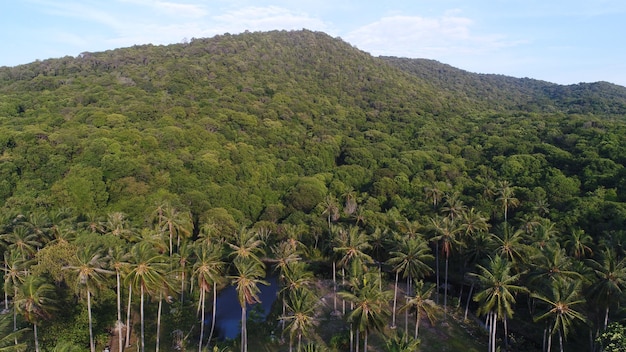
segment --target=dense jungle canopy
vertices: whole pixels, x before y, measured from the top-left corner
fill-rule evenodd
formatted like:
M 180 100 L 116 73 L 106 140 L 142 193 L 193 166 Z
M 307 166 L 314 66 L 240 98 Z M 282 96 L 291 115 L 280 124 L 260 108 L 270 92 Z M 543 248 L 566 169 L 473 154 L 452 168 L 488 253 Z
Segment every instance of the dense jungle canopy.
M 171 257 L 182 250 L 181 240 L 193 242 L 206 237 L 207 223 L 223 235 L 223 243 L 234 243 L 241 228 L 268 230 L 263 240 L 268 248 L 292 237 L 295 226 L 304 246 L 318 252 L 309 255 L 309 264 L 316 261 L 320 278 L 341 250 L 330 227 L 359 228 L 369 241 L 368 255 L 380 264 L 394 255 L 373 245 L 377 230 L 401 235 L 384 240 L 392 249 L 408 231 L 406 224 L 416 222 L 433 257 L 427 261 L 433 269 L 451 260 L 451 286 L 468 289 L 499 261 L 485 261 L 497 252 L 512 265 L 511 275 L 529 291 L 519 291 L 539 307 L 549 294 L 535 290 L 541 259 L 521 265 L 522 258 L 553 257 L 562 252 L 588 301 L 593 303 L 578 326 L 582 343 L 589 346 L 588 329 L 594 334 L 607 327 L 604 313 L 612 321 L 621 321 L 624 296 L 602 291 L 601 297 L 591 298 L 598 267 L 574 264 L 625 258 L 626 227 L 626 88 L 605 82 L 564 86 L 534 79 L 471 73 L 431 60 L 373 56 L 324 33 L 302 30 L 224 35 L 165 46 L 146 45 L 34 62 L 14 67 L 0 67 L 0 227 L 5 263 L 31 239 L 33 248 L 21 255 L 37 275 L 54 285 L 58 293 L 81 301 L 94 292 L 72 289 L 69 270 L 53 269 L 54 255 L 69 259 L 65 269 L 79 265 L 80 250 L 94 243 L 108 249 L 142 242 L 141 231 L 162 232 L 166 239 L 158 254 Z M 175 213 L 187 214 L 177 233 L 178 243 L 172 244 L 172 229 L 164 230 L 160 210 L 164 204 Z M 472 242 L 473 229 L 459 218 L 471 211 L 482 214 L 486 244 Z M 525 233 L 518 241 L 525 254 L 497 250 L 520 229 Z M 48 316 L 42 338 L 52 341 L 61 323 Z M 114 318 L 104 313 L 107 294 L 100 293 L 100 334 Z M 121 214 L 134 235 L 120 236 L 112 223 Z M 453 225 L 465 235 L 449 242 L 441 230 Z M 24 298 L 12 288 L 7 264 L 4 273 L 6 295 Z M 71 248 L 58 247 L 64 231 L 72 234 Z M 395 269 L 390 263 L 384 282 L 393 283 Z M 488 309 L 473 313 L 503 321 Z M 626 270 L 616 289 L 626 288 Z M 526 299 L 518 298 L 519 310 L 526 310 Z M 528 319 L 541 332 L 545 324 Z M 152 300 L 160 300 L 158 291 L 151 290 Z M 276 259 L 268 249 L 265 262 Z M 424 277 L 434 282 L 434 271 Z M 23 327 L 33 322 L 25 315 Z M 115 282 L 108 285 L 114 297 Z M 473 282 L 465 273 L 477 276 Z

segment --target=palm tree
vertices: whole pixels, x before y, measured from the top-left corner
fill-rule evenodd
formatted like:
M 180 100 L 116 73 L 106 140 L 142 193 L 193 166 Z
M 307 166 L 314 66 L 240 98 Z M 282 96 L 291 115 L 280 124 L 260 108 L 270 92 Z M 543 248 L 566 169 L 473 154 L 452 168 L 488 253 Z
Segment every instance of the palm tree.
M 111 234 L 117 237 L 122 238 L 128 241 L 133 239 L 133 231 L 127 218 L 125 214 L 121 212 L 112 212 L 107 215 L 107 218 L 103 226 L 104 228 L 104 232 Z
M 353 288 L 354 292 L 345 291 L 339 292 L 340 296 L 354 305 L 354 309 L 347 315 L 347 320 L 356 327 L 357 333 L 357 351 L 360 342 L 358 338 L 358 332 L 364 332 L 364 347 L 363 351 L 367 351 L 368 347 L 368 335 L 371 330 L 381 331 L 383 328 L 388 315 L 388 302 L 392 292 L 385 290 L 381 292 L 378 281 L 379 279 L 378 275 L 367 273 L 361 278 L 353 278 L 355 285 Z
M 123 326 L 121 312 L 121 277 L 123 272 L 127 267 L 129 265 L 130 255 L 125 248 L 119 247 L 113 247 L 108 249 L 108 254 L 107 258 L 109 262 L 109 268 L 114 270 L 116 277 L 116 289 L 117 311 L 117 318 L 116 327 L 118 331 L 118 351 L 123 351 L 123 336 L 122 332 Z
M 448 281 L 448 276 L 449 258 L 452 253 L 453 247 L 457 246 L 460 243 L 456 236 L 462 229 L 453 221 L 451 217 L 437 217 L 432 219 L 433 226 L 436 234 L 433 238 L 437 243 L 441 243 L 441 251 L 445 258 L 445 272 L 444 295 L 444 313 L 447 313 L 447 303 Z
M 390 337 L 386 339 L 385 344 L 385 352 L 411 352 L 418 351 L 421 341 L 418 339 L 414 339 L 409 336 L 405 331 L 402 335 L 395 333 Z
M 351 226 L 341 240 L 339 245 L 332 250 L 342 255 L 342 257 L 338 263 L 340 267 L 345 268 L 349 266 L 350 264 L 355 263 L 362 266 L 368 263 L 372 263 L 373 259 L 365 252 L 371 248 L 371 246 L 368 241 L 367 235 L 356 226 Z
M 28 275 L 25 279 L 19 290 L 14 302 L 17 310 L 29 323 L 33 324 L 35 351 L 39 352 L 38 329 L 39 321 L 51 318 L 51 313 L 57 309 L 56 305 L 55 289 L 54 285 L 46 282 L 44 278 Z
M 507 222 L 509 209 L 517 207 L 520 204 L 519 199 L 515 198 L 513 187 L 508 181 L 504 180 L 505 181 L 499 181 L 497 189 L 497 196 L 498 194 L 497 200 L 502 204 L 502 208 L 504 216 L 504 222 Z
M 234 257 L 234 262 L 238 262 L 251 260 L 260 264 L 262 264 L 259 256 L 265 254 L 263 247 L 266 244 L 258 237 L 258 233 L 253 230 L 242 227 L 234 236 L 232 243 L 228 243 L 228 244 L 232 251 L 229 256 Z
M 29 266 L 31 265 L 31 261 L 25 259 L 16 251 L 9 252 L 5 252 L 4 257 L 4 286 L 3 286 L 5 294 L 5 309 L 8 309 L 8 292 L 13 292 L 13 301 L 17 296 L 19 287 L 22 285 L 27 274 Z M 13 331 L 17 332 L 17 310 L 15 304 L 13 304 Z M 17 340 L 15 340 L 15 344 L 17 344 Z
M 521 273 L 511 275 L 512 264 L 500 256 L 496 256 L 490 260 L 488 267 L 478 266 L 480 273 L 472 275 L 479 280 L 482 290 L 475 295 L 474 301 L 479 302 L 480 306 L 478 310 L 478 315 L 486 314 L 488 318 L 490 332 L 489 351 L 494 352 L 497 350 L 496 343 L 496 335 L 497 321 L 500 320 L 504 322 L 505 330 L 507 330 L 506 320 L 512 317 L 513 313 L 512 305 L 516 302 L 514 294 L 521 292 L 527 292 L 526 288 L 514 284 L 519 280 Z M 509 333 L 505 331 L 505 335 Z
M 237 260 L 234 262 L 237 275 L 229 277 L 236 289 L 241 307 L 241 352 L 247 352 L 247 315 L 247 306 L 256 303 L 261 303 L 258 295 L 260 291 L 258 284 L 269 285 L 269 283 L 261 279 L 265 274 L 264 265 L 260 262 L 248 258 L 247 260 Z
M 410 282 L 412 278 L 417 279 L 421 278 L 433 270 L 425 263 L 433 258 L 430 249 L 422 236 L 417 236 L 412 239 L 401 239 L 396 250 L 390 253 L 391 257 L 387 262 L 393 269 L 395 273 L 394 300 L 392 312 L 392 329 L 396 326 L 395 322 L 397 302 L 398 282 L 400 272 L 403 278 Z
M 529 252 L 526 245 L 524 243 L 524 236 L 525 232 L 521 229 L 514 229 L 510 224 L 505 222 L 495 228 L 496 234 L 493 235 L 494 242 L 497 244 L 496 253 L 505 258 L 517 269 L 526 261 Z
M 414 335 L 414 339 L 418 340 L 419 327 L 420 321 L 423 313 L 427 317 L 432 325 L 435 319 L 436 305 L 430 298 L 435 288 L 433 284 L 425 284 L 423 280 L 420 280 L 415 282 L 415 288 L 413 296 L 409 298 L 405 305 L 400 309 L 407 311 L 410 309 L 415 309 L 416 313 L 416 318 Z
M 272 252 L 274 256 L 275 264 L 274 270 L 279 271 L 279 282 L 284 289 L 286 282 L 286 271 L 289 264 L 302 260 L 301 259 L 297 252 L 295 247 L 287 241 L 284 241 L 272 247 Z M 283 308 L 283 315 L 285 315 L 286 305 L 286 295 L 281 287 L 282 304 Z M 284 331 L 284 328 L 285 321 L 283 319 L 282 323 Z
M 201 314 L 201 325 L 198 351 L 201 352 L 203 344 L 205 317 L 205 310 L 206 292 L 213 291 L 212 321 L 211 330 L 208 341 L 209 345 L 212 338 L 215 325 L 216 311 L 217 284 L 221 281 L 225 263 L 222 260 L 222 247 L 214 243 L 200 242 L 194 249 L 195 258 L 192 270 L 192 278 L 196 281 L 200 291 L 199 296 L 198 310 Z
M 335 196 L 331 195 L 327 195 L 322 203 L 317 206 L 322 210 L 322 215 L 326 215 L 327 219 L 327 222 L 329 233 L 331 228 L 331 222 L 337 221 L 340 217 L 339 212 L 339 205 L 337 200 Z
M 0 235 L 0 238 L 8 244 L 8 249 L 12 251 L 17 251 L 25 259 L 32 257 L 37 249 L 41 247 L 42 243 L 38 238 L 37 234 L 33 233 L 24 225 L 18 225 L 13 227 L 12 231 L 6 234 Z
M 76 254 L 77 260 L 77 264 L 64 267 L 63 269 L 71 271 L 76 274 L 76 287 L 78 292 L 84 289 L 87 296 L 87 303 L 89 324 L 90 346 L 91 352 L 95 352 L 95 345 L 93 333 L 92 315 L 91 298 L 93 291 L 102 285 L 106 275 L 111 275 L 114 273 L 106 269 L 106 260 L 98 248 L 88 247 L 80 250 Z
M 160 228 L 169 235 L 169 253 L 172 257 L 173 249 L 173 236 L 176 235 L 177 239 L 177 248 L 179 248 L 181 236 L 188 237 L 191 233 L 193 229 L 193 222 L 189 213 L 187 212 L 181 212 L 169 203 L 165 203 L 161 208 L 161 211 L 157 220 Z
M 592 255 L 593 251 L 590 246 L 593 244 L 593 238 L 582 229 L 575 229 L 571 231 L 571 237 L 565 241 L 565 245 L 568 249 L 571 255 L 578 259 L 584 258 Z
M 445 205 L 441 208 L 441 212 L 446 214 L 446 215 L 451 221 L 455 221 L 460 219 L 463 213 L 466 212 L 467 207 L 465 206 L 463 202 L 460 198 L 460 194 L 457 192 L 445 195 Z
M 311 291 L 305 288 L 302 288 L 290 291 L 287 300 L 288 314 L 283 313 L 281 320 L 286 321 L 290 337 L 289 350 L 292 351 L 294 337 L 298 337 L 298 346 L 297 351 L 301 351 L 302 337 L 304 336 L 308 336 L 313 326 L 317 324 L 315 316 L 318 299 Z
M 180 302 L 184 304 L 184 296 L 187 278 L 187 272 L 188 270 L 187 265 L 193 252 L 193 243 L 185 241 L 178 247 L 178 251 L 171 259 L 175 260 L 177 268 L 177 272 L 180 276 L 181 285 L 180 290 Z
M 126 279 L 131 286 L 139 289 L 140 293 L 140 318 L 141 330 L 140 351 L 144 352 L 145 348 L 144 304 L 145 293 L 152 293 L 158 290 L 165 283 L 164 276 L 168 271 L 168 266 L 166 258 L 159 254 L 146 242 L 139 242 L 131 248 L 131 256 L 134 260 L 130 265 L 130 270 L 127 275 Z
M 532 270 L 529 275 L 530 276 L 529 283 L 537 284 L 542 287 L 549 286 L 555 281 L 567 280 L 574 279 L 579 280 L 583 278 L 580 273 L 574 270 L 574 266 L 571 258 L 566 254 L 564 249 L 560 248 L 557 244 L 552 246 L 547 247 L 541 252 L 534 256 L 530 259 L 534 265 Z
M 580 291 L 581 285 L 580 281 L 572 281 L 556 280 L 551 284 L 549 295 L 533 294 L 531 295 L 546 305 L 547 311 L 535 317 L 535 321 L 548 320 L 552 325 L 548 340 L 548 346 L 547 351 L 551 352 L 552 336 L 558 334 L 560 346 L 560 351 L 563 352 L 563 339 L 566 338 L 572 326 L 576 321 L 585 322 L 586 318 L 582 313 L 575 309 L 586 301 L 580 296 Z
M 25 331 L 26 333 L 26 329 L 14 330 L 9 333 L 11 321 L 8 315 L 0 315 L 0 352 L 23 352 L 27 350 L 27 346 L 26 343 L 17 343 L 18 340 Z
M 612 302 L 618 302 L 623 293 L 626 288 L 626 258 L 618 259 L 614 249 L 607 248 L 602 251 L 600 261 L 590 260 L 588 262 L 594 271 L 596 278 L 591 286 L 590 295 L 594 297 L 599 306 L 605 306 L 604 330 L 607 329 L 609 318 L 609 310 Z

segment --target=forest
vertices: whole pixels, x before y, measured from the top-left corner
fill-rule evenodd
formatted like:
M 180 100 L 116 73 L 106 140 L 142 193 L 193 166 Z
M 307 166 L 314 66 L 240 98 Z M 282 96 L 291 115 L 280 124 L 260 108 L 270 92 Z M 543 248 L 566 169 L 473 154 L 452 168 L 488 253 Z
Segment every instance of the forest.
M 187 351 L 603 351 L 622 351 L 626 343 L 626 148 L 626 88 L 603 81 L 564 86 L 538 80 L 468 72 L 432 60 L 373 56 L 322 32 L 303 30 L 226 34 L 165 46 L 145 45 L 33 62 L 13 67 L 0 67 L 0 236 L 3 296 L 0 306 L 0 351 Z M 219 338 L 216 328 L 217 295 L 234 287 L 242 317 L 237 338 Z M 260 291 L 272 276 L 277 280 L 277 297 L 267 318 L 259 318 Z

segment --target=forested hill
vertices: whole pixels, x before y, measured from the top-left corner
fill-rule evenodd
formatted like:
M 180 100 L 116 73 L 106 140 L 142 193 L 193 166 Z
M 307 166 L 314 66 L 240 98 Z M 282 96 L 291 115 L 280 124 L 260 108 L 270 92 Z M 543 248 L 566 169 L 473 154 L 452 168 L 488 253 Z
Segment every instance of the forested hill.
M 490 107 L 500 109 L 546 112 L 562 111 L 572 113 L 624 114 L 626 110 L 626 88 L 606 82 L 584 83 L 573 85 L 560 85 L 529 78 L 517 78 L 492 74 L 478 74 L 469 72 L 432 60 L 389 57 L 382 57 L 383 60 L 430 83 L 437 89 L 449 92 L 474 104 L 484 107 Z
M 229 34 L 167 46 L 146 45 L 0 68 L 0 200 L 6 209 L 17 212 L 68 207 L 81 216 L 121 210 L 140 222 L 155 204 L 166 199 L 191 210 L 197 222 L 221 209 L 240 222 L 250 224 L 260 220 L 302 222 L 328 194 L 358 193 L 366 211 L 379 215 L 391 210 L 414 217 L 426 208 L 424 188 L 438 183 L 449 191 L 459 191 L 469 204 L 478 204 L 478 195 L 491 182 L 504 179 L 518 187 L 518 194 L 528 204 L 541 198 L 562 211 L 576 205 L 571 200 L 605 188 L 611 201 L 624 201 L 624 121 L 626 88 L 602 83 L 562 86 L 534 80 L 473 74 L 431 61 L 372 57 L 338 38 L 311 31 Z

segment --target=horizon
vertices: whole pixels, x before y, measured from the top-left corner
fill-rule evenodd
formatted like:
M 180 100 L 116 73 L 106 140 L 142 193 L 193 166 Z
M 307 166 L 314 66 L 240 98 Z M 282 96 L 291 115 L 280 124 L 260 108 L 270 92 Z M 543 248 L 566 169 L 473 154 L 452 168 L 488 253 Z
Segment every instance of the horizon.
M 626 12 L 626 4 L 616 0 L 589 3 L 583 0 L 543 2 L 537 1 L 510 1 L 478 0 L 469 4 L 461 0 L 446 0 L 438 2 L 400 0 L 383 4 L 350 0 L 338 1 L 322 0 L 293 3 L 286 0 L 239 0 L 235 1 L 173 0 L 113 0 L 108 2 L 65 0 L 26 0 L 7 4 L 0 15 L 0 47 L 5 55 L 0 55 L 0 66 L 14 66 L 68 56 L 76 57 L 83 52 L 99 52 L 140 45 L 164 45 L 175 44 L 191 38 L 209 38 L 227 33 L 259 32 L 308 29 L 340 38 L 359 49 L 372 55 L 435 60 L 469 72 L 535 79 L 560 84 L 604 81 L 626 87 L 626 47 L 620 43 L 620 33 L 626 32 L 626 24 L 622 19 Z

